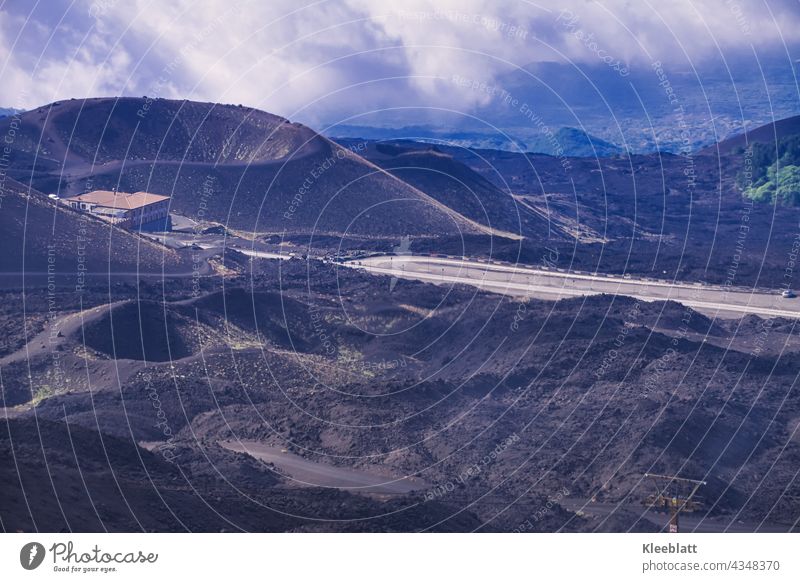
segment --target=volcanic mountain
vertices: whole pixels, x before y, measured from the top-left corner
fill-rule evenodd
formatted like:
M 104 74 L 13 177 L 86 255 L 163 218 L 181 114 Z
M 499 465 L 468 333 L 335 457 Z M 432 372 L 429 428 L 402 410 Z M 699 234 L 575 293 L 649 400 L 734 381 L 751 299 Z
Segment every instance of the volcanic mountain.
M 369 142 L 360 154 L 371 162 L 390 172 L 407 183 L 425 192 L 450 208 L 477 222 L 503 231 L 519 233 L 527 237 L 537 239 L 549 231 L 558 230 L 545 214 L 517 200 L 507 183 L 502 182 L 501 176 L 497 186 L 456 158 L 458 147 L 443 147 L 405 140 Z M 346 146 L 353 147 L 360 143 L 356 139 L 343 139 L 338 142 Z
M 221 222 L 233 229 L 254 232 L 308 232 L 373 236 L 464 234 L 498 234 L 492 229 L 466 217 L 359 156 L 357 147 L 345 149 L 299 124 L 249 107 L 146 98 L 101 98 L 58 102 L 0 121 L 0 132 L 14 131 L 15 137 L 8 175 L 47 193 L 69 196 L 93 189 L 143 190 L 171 196 L 171 211 L 193 218 Z

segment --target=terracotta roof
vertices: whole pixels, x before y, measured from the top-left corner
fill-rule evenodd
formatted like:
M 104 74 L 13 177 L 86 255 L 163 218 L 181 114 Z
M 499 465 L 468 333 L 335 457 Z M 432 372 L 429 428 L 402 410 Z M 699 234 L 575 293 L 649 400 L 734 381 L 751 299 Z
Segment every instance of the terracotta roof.
M 130 210 L 143 207 L 158 202 L 169 199 L 169 197 L 140 191 L 133 193 L 117 192 L 101 190 L 98 190 L 70 198 L 67 200 L 94 204 L 103 207 Z

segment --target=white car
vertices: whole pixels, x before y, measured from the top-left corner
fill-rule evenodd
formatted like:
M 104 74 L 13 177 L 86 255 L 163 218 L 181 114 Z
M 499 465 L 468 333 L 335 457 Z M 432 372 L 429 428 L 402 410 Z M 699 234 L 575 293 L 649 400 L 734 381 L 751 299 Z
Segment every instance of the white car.
M 785 289 L 787 290 L 782 291 L 781 296 L 784 298 L 795 298 L 796 294 L 791 290 L 789 289 Z

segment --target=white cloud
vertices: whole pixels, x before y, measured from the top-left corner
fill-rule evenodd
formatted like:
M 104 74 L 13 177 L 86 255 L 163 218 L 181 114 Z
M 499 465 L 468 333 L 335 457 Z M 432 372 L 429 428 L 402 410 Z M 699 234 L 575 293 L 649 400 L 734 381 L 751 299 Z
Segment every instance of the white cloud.
M 460 89 L 449 81 L 453 75 L 491 81 L 494 75 L 514 65 L 561 58 L 591 63 L 598 56 L 573 34 L 577 25 L 605 51 L 628 64 L 647 63 L 656 58 L 680 68 L 723 52 L 780 49 L 781 43 L 796 44 L 800 33 L 800 13 L 795 2 L 747 2 L 743 0 L 680 1 L 667 3 L 619 0 L 599 3 L 574 0 L 560 2 L 556 11 L 524 0 L 410 0 L 400 3 L 369 0 L 277 1 L 268 3 L 242 0 L 155 2 L 147 0 L 85 0 L 75 3 L 64 0 L 41 5 L 30 14 L 26 2 L 11 1 L 0 14 L 0 81 L 8 88 L 3 105 L 30 107 L 58 99 L 98 95 L 153 95 L 242 103 L 307 120 L 329 119 L 384 107 L 430 106 L 469 109 L 486 102 L 486 94 Z M 573 29 L 564 25 L 564 16 L 575 16 Z M 383 77 L 402 77 L 398 80 L 376 81 Z

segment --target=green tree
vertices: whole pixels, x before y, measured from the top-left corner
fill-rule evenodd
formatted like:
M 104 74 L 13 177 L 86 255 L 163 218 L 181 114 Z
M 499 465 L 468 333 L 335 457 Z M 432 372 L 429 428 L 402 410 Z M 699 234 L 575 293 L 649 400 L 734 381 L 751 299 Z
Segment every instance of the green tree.
M 745 190 L 744 194 L 755 201 L 762 202 L 776 203 L 788 206 L 800 206 L 800 166 L 794 165 L 782 166 L 778 171 L 776 163 L 767 169 L 765 182 L 759 186 L 755 186 Z
M 743 169 L 737 177 L 736 183 L 746 197 L 758 202 L 771 203 L 793 206 L 800 206 L 800 135 L 792 135 L 782 138 L 776 143 L 766 144 L 756 143 L 752 144 L 750 157 L 752 174 L 746 177 Z
M 777 174 L 775 193 L 778 203 L 790 206 L 795 206 L 800 204 L 800 166 L 793 165 L 789 165 L 780 168 Z

